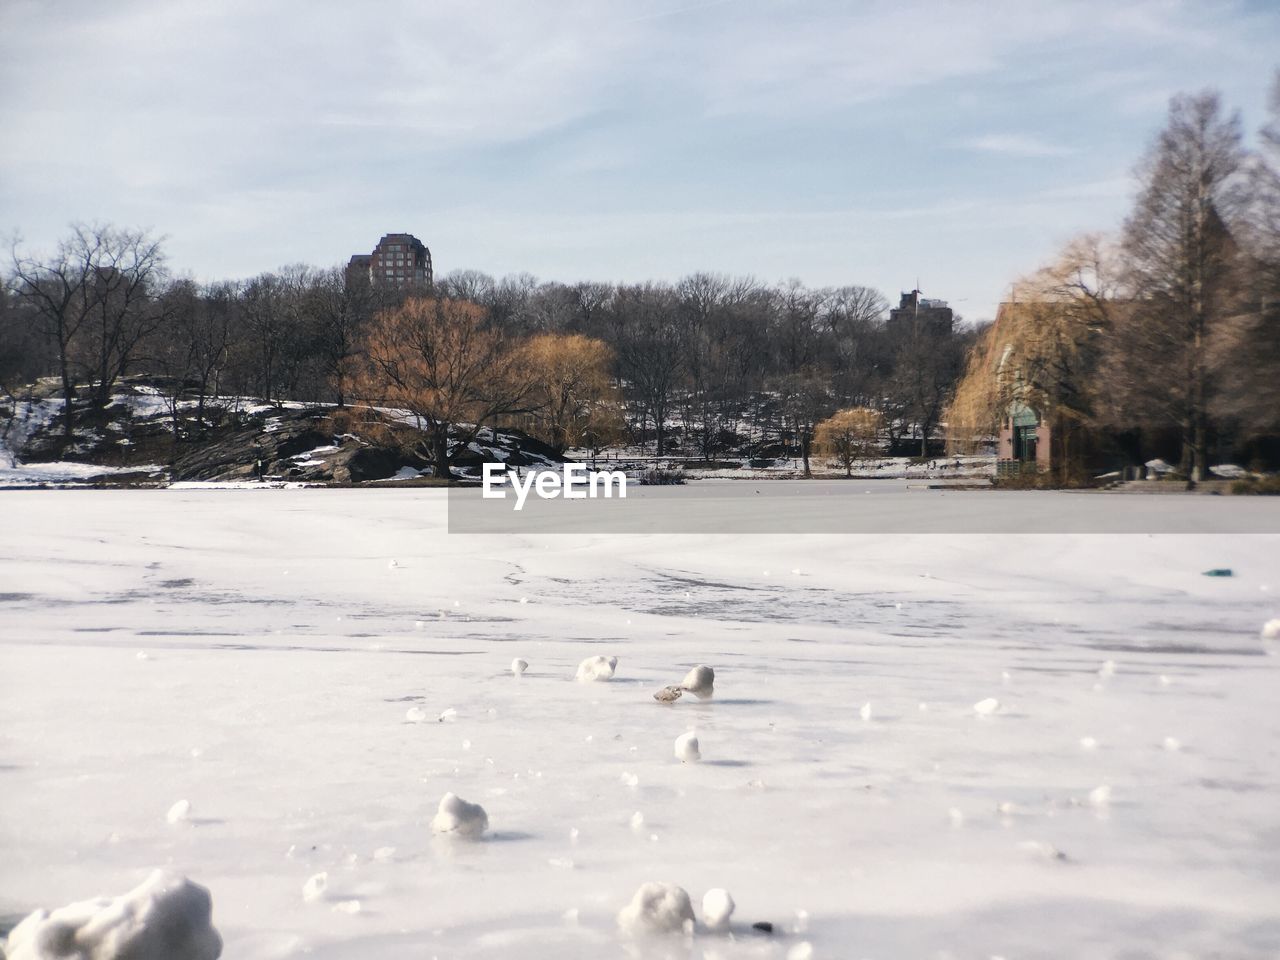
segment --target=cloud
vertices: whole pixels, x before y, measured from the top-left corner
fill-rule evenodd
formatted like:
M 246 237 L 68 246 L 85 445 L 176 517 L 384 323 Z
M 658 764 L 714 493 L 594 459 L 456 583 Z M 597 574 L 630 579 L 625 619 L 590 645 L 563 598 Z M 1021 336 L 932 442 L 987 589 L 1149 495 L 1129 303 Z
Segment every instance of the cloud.
M 1032 135 L 1009 133 L 1003 134 L 989 134 L 961 141 L 959 145 L 968 150 L 1021 158 L 1041 158 L 1066 156 L 1076 153 L 1075 149 L 1051 143 Z

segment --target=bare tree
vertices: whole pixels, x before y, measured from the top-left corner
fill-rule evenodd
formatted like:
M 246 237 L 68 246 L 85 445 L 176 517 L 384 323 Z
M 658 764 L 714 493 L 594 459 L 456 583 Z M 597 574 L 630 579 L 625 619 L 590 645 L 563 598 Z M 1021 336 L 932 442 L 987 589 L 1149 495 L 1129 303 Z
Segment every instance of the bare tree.
M 474 440 L 482 426 L 500 416 L 528 412 L 531 384 L 517 352 L 511 349 L 501 333 L 486 326 L 484 308 L 464 300 L 410 298 L 400 307 L 380 313 L 370 324 L 363 339 L 363 354 L 368 358 L 358 386 L 364 399 L 408 410 L 427 434 L 437 477 L 450 478 L 453 452 Z
M 77 224 L 59 244 L 54 255 L 41 259 L 12 250 L 12 287 L 18 298 L 28 306 L 39 330 L 56 355 L 64 403 L 64 435 L 69 441 L 73 433 L 78 380 L 87 380 L 92 401 L 105 405 L 116 380 L 137 360 L 139 347 L 163 320 L 163 311 L 157 307 L 165 266 L 159 243 L 143 232 L 118 229 L 110 226 Z
M 1225 355 L 1221 338 L 1231 335 L 1227 320 L 1239 310 L 1236 279 L 1237 247 L 1229 226 L 1239 211 L 1238 179 L 1244 163 L 1239 117 L 1224 116 L 1217 94 L 1208 92 L 1192 96 L 1177 96 L 1171 101 L 1167 123 L 1139 167 L 1143 190 L 1125 226 L 1123 243 L 1137 305 L 1117 326 L 1111 374 L 1117 389 L 1120 413 L 1141 421 L 1177 424 L 1182 436 L 1182 468 L 1191 483 L 1207 475 L 1211 409 L 1217 384 L 1214 357 Z

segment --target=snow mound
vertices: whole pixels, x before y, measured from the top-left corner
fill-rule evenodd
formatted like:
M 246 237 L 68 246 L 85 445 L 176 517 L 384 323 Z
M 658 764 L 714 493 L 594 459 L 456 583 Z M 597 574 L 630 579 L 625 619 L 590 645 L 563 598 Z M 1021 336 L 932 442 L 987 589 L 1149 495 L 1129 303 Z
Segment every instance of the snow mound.
M 431 823 L 432 832 L 458 836 L 477 840 L 488 828 L 489 824 L 487 814 L 479 804 L 469 803 L 450 791 L 441 800 L 436 814 Z
M 709 930 L 719 932 L 727 930 L 736 905 L 730 893 L 722 888 L 713 888 L 705 893 L 702 902 L 702 912 L 703 922 Z
M 691 669 L 685 677 L 681 685 L 684 690 L 693 694 L 700 699 L 707 699 L 713 696 L 714 678 L 714 670 L 708 665 L 697 665 Z
M 678 736 L 674 743 L 674 755 L 683 762 L 694 762 L 700 760 L 700 745 L 696 734 L 691 731 Z
M 310 876 L 304 885 L 302 894 L 304 902 L 314 902 L 324 898 L 328 887 L 328 872 L 321 872 Z
M 989 716 L 995 714 L 1001 705 L 996 698 L 987 698 L 974 704 L 973 707 L 974 712 L 980 716 Z
M 157 870 L 135 889 L 117 898 L 101 898 L 72 904 L 52 911 L 38 910 L 26 917 L 8 936 L 4 952 L 9 960 L 216 960 L 222 953 L 222 939 L 211 923 L 212 901 L 207 889 L 183 877 Z
M 185 799 L 180 799 L 171 806 L 167 812 L 166 819 L 169 824 L 178 824 L 190 821 L 191 804 L 189 800 Z
M 644 883 L 638 890 L 630 903 L 619 912 L 617 920 L 620 928 L 625 932 L 631 934 L 678 933 L 686 929 L 686 924 L 692 926 L 695 917 L 689 896 L 685 890 L 676 885 L 658 882 Z
M 514 658 L 511 664 L 511 671 L 517 677 L 522 675 L 527 671 L 529 664 L 527 660 L 520 658 Z
M 581 662 L 577 670 L 576 677 L 577 681 L 582 682 L 607 681 L 613 678 L 618 661 L 618 657 L 606 657 L 602 655 L 598 655 L 587 658 Z

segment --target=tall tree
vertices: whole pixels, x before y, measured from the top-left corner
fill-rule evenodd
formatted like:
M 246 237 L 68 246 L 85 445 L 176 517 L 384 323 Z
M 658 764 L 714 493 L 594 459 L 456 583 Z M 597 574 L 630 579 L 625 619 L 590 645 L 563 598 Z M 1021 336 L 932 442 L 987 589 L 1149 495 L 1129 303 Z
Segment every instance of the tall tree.
M 531 383 L 516 351 L 511 349 L 501 332 L 486 326 L 486 310 L 475 303 L 445 298 L 410 298 L 397 308 L 380 313 L 367 327 L 362 343 L 366 364 L 358 387 L 365 399 L 410 411 L 427 436 L 436 476 L 450 478 L 453 452 L 473 441 L 484 425 L 498 417 L 528 412 Z
M 1140 422 L 1177 424 L 1182 434 L 1182 468 L 1192 483 L 1207 475 L 1211 410 L 1217 385 L 1215 357 L 1226 356 L 1223 339 L 1231 336 L 1230 318 L 1240 309 L 1234 277 L 1238 249 L 1229 227 L 1240 211 L 1239 177 L 1245 158 L 1238 115 L 1225 116 L 1215 92 L 1173 98 L 1167 121 L 1139 167 L 1142 189 L 1124 228 L 1123 243 L 1136 305 L 1117 325 L 1111 370 L 1121 413 Z

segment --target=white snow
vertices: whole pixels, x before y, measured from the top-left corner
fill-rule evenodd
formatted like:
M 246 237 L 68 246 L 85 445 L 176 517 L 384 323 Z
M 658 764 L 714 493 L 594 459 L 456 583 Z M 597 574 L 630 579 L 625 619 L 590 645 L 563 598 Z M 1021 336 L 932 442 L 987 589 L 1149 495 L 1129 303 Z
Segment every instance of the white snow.
M 478 804 L 469 802 L 451 792 L 444 795 L 439 804 L 436 814 L 432 820 L 431 825 L 433 833 L 452 835 L 472 839 L 479 839 L 490 826 L 485 809 Z
M 729 960 L 780 960 L 801 938 L 789 930 L 797 905 L 811 914 L 803 939 L 819 957 L 952 957 L 1109 956 L 1274 957 L 1280 864 L 1273 849 L 1280 776 L 1280 658 L 1265 655 L 1258 631 L 1277 611 L 1279 538 L 1272 534 L 744 535 L 446 534 L 446 492 L 423 487 L 370 490 L 3 491 L 0 506 L 0 918 L 132 887 L 155 866 L 173 865 L 211 890 L 226 956 L 244 960 L 398 960 L 403 957 L 552 958 L 625 955 L 614 918 L 645 879 L 671 879 L 695 894 L 726 886 L 738 901 L 733 937 L 674 938 L 658 948 Z M 1169 510 L 1184 518 L 1275 507 L 1267 498 L 919 492 L 978 522 L 1023 501 L 1080 510 Z M 427 826 L 447 791 L 481 803 L 494 827 L 483 843 L 435 841 Z M 698 662 L 721 673 L 715 699 L 659 708 L 651 694 Z M 598 652 L 619 656 L 626 667 L 610 683 L 575 685 L 575 666 Z M 674 761 L 671 742 L 694 721 L 709 751 L 696 767 Z M 814 488 L 776 480 L 752 504 L 779 508 Z M 197 829 L 169 827 L 164 812 L 179 797 L 192 800 Z M 994 693 L 1013 702 L 980 723 L 972 704 Z M 307 904 L 301 889 L 318 872 L 329 877 L 324 897 Z M 515 683 L 507 668 L 518 651 L 540 666 Z M 1069 852 L 1065 864 L 1019 848 L 1023 840 Z M 1103 693 L 1091 690 L 1105 658 L 1121 665 Z M 779 936 L 750 934 L 753 920 L 773 920 Z M 1113 788 L 1105 808 L 1087 801 L 1101 783 Z M 875 704 L 875 723 L 858 719 L 864 701 Z M 1201 576 L 1220 565 L 1234 578 Z M 333 909 L 356 900 L 357 916 Z
M 675 757 L 683 762 L 694 762 L 701 759 L 699 740 L 695 732 L 689 731 L 678 736 L 674 742 L 673 749 Z
M 736 905 L 732 896 L 725 888 L 713 888 L 704 894 L 701 905 L 703 922 L 708 929 L 714 932 L 719 932 L 727 930 Z
M 302 897 L 305 902 L 314 902 L 324 899 L 328 885 L 328 873 L 323 871 L 309 877 L 303 886 Z
M 51 911 L 41 909 L 30 914 L 9 933 L 3 952 L 9 960 L 215 960 L 221 955 L 222 939 L 212 924 L 212 902 L 208 889 L 185 878 L 156 869 L 144 882 L 123 896 L 79 902 Z
M 576 678 L 579 682 L 609 681 L 614 677 L 618 661 L 616 656 L 595 655 L 582 660 L 577 669 Z
M 680 686 L 686 691 L 692 693 L 699 699 L 708 699 L 712 697 L 714 692 L 714 671 L 712 667 L 704 665 L 697 665 L 688 672 Z
M 642 885 L 635 893 L 630 903 L 619 912 L 617 919 L 618 925 L 624 932 L 634 935 L 677 933 L 684 931 L 687 924 L 692 925 L 696 919 L 688 893 L 682 888 L 673 884 L 658 882 L 649 882 Z
M 168 810 L 166 815 L 166 819 L 169 824 L 176 824 L 188 821 L 190 820 L 191 804 L 189 800 L 185 799 L 181 799 L 174 803 Z

